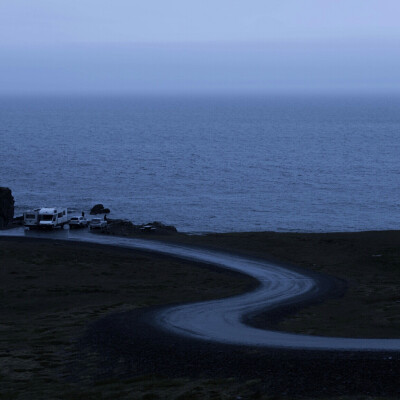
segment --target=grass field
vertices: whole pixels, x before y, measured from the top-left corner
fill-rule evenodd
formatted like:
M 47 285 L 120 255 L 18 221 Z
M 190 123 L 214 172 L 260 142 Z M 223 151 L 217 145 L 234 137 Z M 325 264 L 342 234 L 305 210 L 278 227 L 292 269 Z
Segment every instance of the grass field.
M 87 324 L 110 313 L 134 308 L 187 301 L 197 301 L 233 295 L 249 289 L 256 284 L 253 280 L 237 274 L 228 274 L 215 270 L 201 268 L 182 262 L 137 254 L 132 251 L 86 245 L 78 246 L 73 244 L 40 242 L 0 241 L 1 275 L 0 374 L 1 398 L 97 398 L 99 394 L 113 398 L 120 398 L 120 393 L 138 398 L 156 398 L 153 391 L 173 392 L 177 395 L 194 389 L 195 383 L 182 380 L 168 382 L 148 377 L 137 378 L 126 383 L 100 382 L 93 386 L 90 382 L 80 382 L 78 386 L 64 381 L 66 367 L 79 355 L 75 353 L 73 342 L 83 331 Z M 209 382 L 206 386 L 215 387 L 215 383 Z
M 79 382 L 68 381 L 68 367 L 79 357 L 73 341 L 81 335 L 87 324 L 113 312 L 162 304 L 202 300 L 233 295 L 250 289 L 256 284 L 253 280 L 239 275 L 197 266 L 167 258 L 153 257 L 132 251 L 91 245 L 80 245 L 58 242 L 50 243 L 37 241 L 1 240 L 0 245 L 1 275 L 0 370 L 0 399 L 7 399 L 264 399 L 288 399 L 293 397 L 270 395 L 261 391 L 261 382 L 253 380 L 184 378 L 170 379 L 154 376 L 138 376 L 128 380 L 110 380 L 93 382 L 91 378 L 83 376 Z M 226 250 L 233 249 L 257 256 L 270 256 L 345 279 L 349 283 L 345 297 L 307 308 L 281 322 L 282 329 L 300 332 L 332 335 L 398 337 L 400 330 L 400 294 L 397 288 L 400 276 L 400 232 L 367 232 L 356 234 L 294 234 L 260 233 L 211 235 L 194 237 L 178 236 L 172 240 L 210 246 Z M 343 400 L 379 399 L 378 397 L 341 396 L 328 399 Z
M 400 231 L 380 231 L 375 232 L 341 233 L 320 233 L 311 234 L 263 232 L 247 233 L 212 234 L 201 236 L 180 236 L 170 239 L 177 241 L 206 246 L 210 246 L 218 249 L 240 251 L 250 255 L 272 258 L 343 279 L 348 287 L 344 297 L 331 300 L 306 308 L 292 316 L 285 319 L 279 325 L 279 329 L 300 333 L 330 336 L 359 337 L 396 338 L 400 337 Z

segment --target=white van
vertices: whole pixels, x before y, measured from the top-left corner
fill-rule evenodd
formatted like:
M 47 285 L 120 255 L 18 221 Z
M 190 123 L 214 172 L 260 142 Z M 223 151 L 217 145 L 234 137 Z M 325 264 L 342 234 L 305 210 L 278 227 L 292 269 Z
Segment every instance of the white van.
M 31 228 L 36 227 L 39 225 L 39 212 L 40 208 L 38 208 L 33 210 L 25 212 L 24 213 L 23 215 L 24 219 L 24 226 L 29 227 Z
M 48 228 L 52 229 L 59 226 L 62 227 L 69 222 L 67 208 L 41 208 L 38 213 L 39 222 L 38 225 L 39 228 Z

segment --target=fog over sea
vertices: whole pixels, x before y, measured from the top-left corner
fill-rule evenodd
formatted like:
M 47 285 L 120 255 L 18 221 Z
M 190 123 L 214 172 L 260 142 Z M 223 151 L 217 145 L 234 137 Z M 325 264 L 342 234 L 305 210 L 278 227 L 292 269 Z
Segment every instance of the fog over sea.
M 97 202 L 111 209 L 110 218 L 127 218 L 138 224 L 156 220 L 173 225 L 184 232 L 216 232 L 265 230 L 314 232 L 395 229 L 400 229 L 400 97 L 390 96 L 242 96 L 58 97 L 4 97 L 0 99 L 0 186 L 11 187 L 16 203 L 16 216 L 28 209 L 45 206 L 64 206 L 78 210 L 88 210 Z

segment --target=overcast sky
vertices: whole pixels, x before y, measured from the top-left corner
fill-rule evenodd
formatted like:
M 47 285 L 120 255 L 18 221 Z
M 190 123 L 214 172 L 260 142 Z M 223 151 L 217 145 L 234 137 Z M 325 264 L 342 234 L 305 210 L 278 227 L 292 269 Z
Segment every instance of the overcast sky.
M 78 93 L 207 92 L 345 91 L 352 92 L 400 92 L 400 25 L 398 21 L 400 10 L 400 0 L 197 0 L 112 0 L 0 0 L 0 93 L 53 93 L 74 92 Z

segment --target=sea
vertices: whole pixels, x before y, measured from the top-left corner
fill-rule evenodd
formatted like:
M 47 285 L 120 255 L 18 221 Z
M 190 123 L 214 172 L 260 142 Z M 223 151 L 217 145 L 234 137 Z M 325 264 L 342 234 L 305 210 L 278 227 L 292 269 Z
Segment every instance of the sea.
M 400 229 L 400 96 L 388 95 L 197 95 L 109 96 L 34 96 L 0 97 L 0 186 L 11 187 L 15 200 L 15 215 L 37 207 L 64 206 L 74 212 L 87 211 L 98 202 L 111 209 L 110 218 L 128 219 L 137 224 L 158 221 L 176 226 L 179 231 L 193 233 L 247 231 L 283 231 L 316 232 Z

